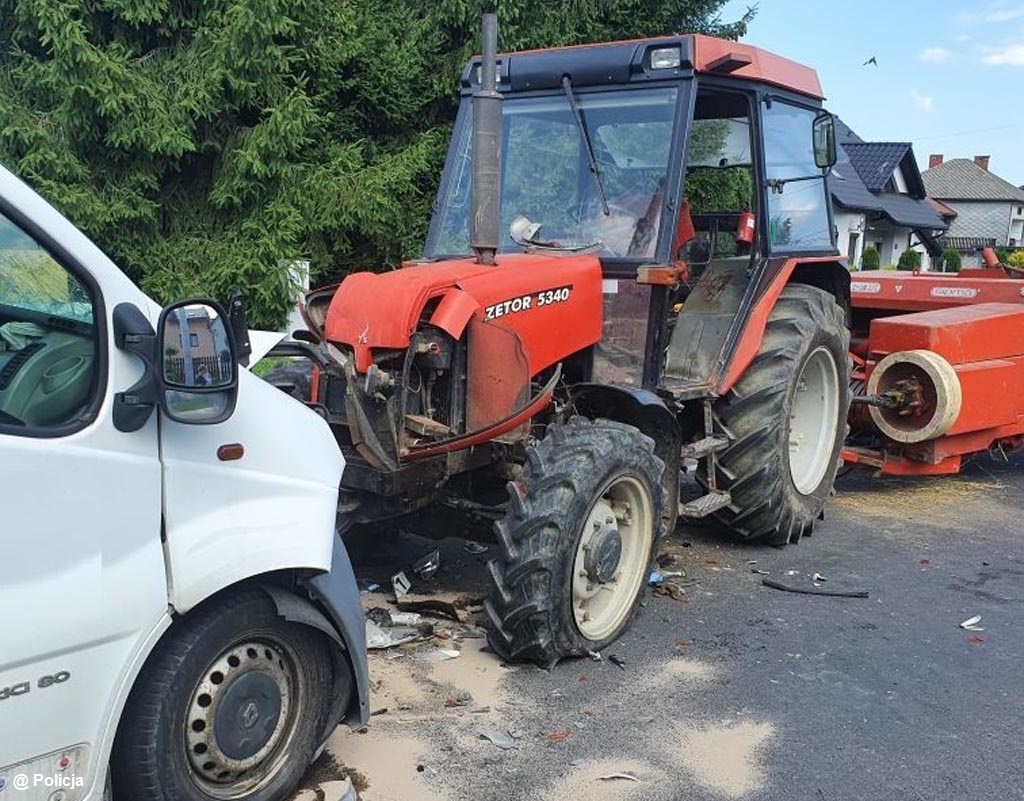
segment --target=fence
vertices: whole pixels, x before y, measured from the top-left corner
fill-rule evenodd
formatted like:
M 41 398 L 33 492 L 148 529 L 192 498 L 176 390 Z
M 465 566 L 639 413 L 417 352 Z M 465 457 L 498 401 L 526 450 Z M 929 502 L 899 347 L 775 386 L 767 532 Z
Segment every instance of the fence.
M 200 367 L 205 367 L 212 384 L 228 383 L 232 370 L 231 359 L 213 356 L 211 357 L 191 357 L 193 375 L 187 379 L 185 375 L 185 357 L 165 357 L 164 375 L 168 382 L 184 385 L 194 385 L 198 384 L 197 378 Z

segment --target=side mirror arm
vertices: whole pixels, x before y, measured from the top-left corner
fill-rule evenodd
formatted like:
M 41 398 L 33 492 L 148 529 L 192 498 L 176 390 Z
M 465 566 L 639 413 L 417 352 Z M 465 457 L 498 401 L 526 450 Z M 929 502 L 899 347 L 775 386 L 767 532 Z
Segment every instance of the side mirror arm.
M 113 406 L 113 422 L 116 429 L 126 433 L 138 430 L 148 421 L 159 401 L 159 389 L 154 367 L 157 348 L 156 334 L 148 318 L 133 303 L 120 303 L 115 308 L 112 315 L 115 347 L 138 356 L 143 364 L 143 374 L 137 382 L 123 392 L 116 393 Z

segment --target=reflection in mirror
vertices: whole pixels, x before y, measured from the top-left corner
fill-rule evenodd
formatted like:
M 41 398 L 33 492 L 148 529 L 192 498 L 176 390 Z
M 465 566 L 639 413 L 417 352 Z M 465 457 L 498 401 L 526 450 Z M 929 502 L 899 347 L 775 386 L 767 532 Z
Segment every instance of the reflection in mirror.
M 179 422 L 199 424 L 218 421 L 224 418 L 227 412 L 231 397 L 231 392 L 227 390 L 219 393 L 194 393 L 169 389 L 165 393 L 164 409 L 170 418 Z
M 817 167 L 824 169 L 832 167 L 836 162 L 837 158 L 834 117 L 827 113 L 822 113 L 813 120 L 813 142 L 815 163 Z
M 233 360 L 226 324 L 215 309 L 206 304 L 196 303 L 176 307 L 167 314 L 162 333 L 162 347 L 164 379 L 166 384 L 179 387 L 216 388 L 230 385 L 233 377 Z

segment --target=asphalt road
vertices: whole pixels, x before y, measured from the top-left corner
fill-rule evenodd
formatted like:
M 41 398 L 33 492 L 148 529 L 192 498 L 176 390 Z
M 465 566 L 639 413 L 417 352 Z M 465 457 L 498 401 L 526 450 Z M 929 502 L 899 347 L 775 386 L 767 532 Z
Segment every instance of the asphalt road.
M 811 538 L 783 549 L 732 545 L 703 530 L 680 527 L 665 548 L 687 574 L 687 602 L 651 596 L 631 631 L 608 650 L 603 661 L 573 660 L 546 672 L 530 667 L 505 668 L 472 637 L 427 643 L 372 655 L 373 709 L 386 709 L 363 735 L 338 731 L 318 772 L 353 769 L 365 801 L 556 799 L 829 799 L 857 801 L 904 799 L 1024 799 L 1024 527 L 1019 518 L 1024 489 L 1024 458 L 1008 463 L 983 458 L 955 478 L 880 481 L 860 473 L 841 478 L 825 522 Z M 442 543 L 444 566 L 431 591 L 473 595 L 483 584 L 482 558 L 466 554 L 460 540 Z M 808 586 L 815 572 L 828 578 L 823 587 L 869 591 L 867 600 L 790 594 L 765 587 L 754 568 L 785 582 Z M 428 547 L 424 540 L 407 536 L 388 555 L 397 564 Z M 515 735 L 514 748 L 503 751 L 478 735 L 486 727 Z M 461 649 L 461 657 L 447 662 L 430 662 L 438 645 Z M 391 567 L 372 559 L 359 572 L 381 578 Z M 958 624 L 980 614 L 982 632 L 965 631 Z M 639 780 L 599 778 L 614 772 L 630 773 Z M 606 658 L 614 652 L 625 664 L 619 668 Z M 440 625 L 441 634 L 467 630 Z

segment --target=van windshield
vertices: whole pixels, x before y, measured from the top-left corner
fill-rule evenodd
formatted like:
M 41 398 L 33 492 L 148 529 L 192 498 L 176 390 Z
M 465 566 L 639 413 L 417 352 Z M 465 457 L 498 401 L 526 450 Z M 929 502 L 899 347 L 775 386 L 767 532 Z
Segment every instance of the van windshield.
M 678 96 L 675 86 L 585 93 L 576 93 L 581 115 L 589 135 L 609 210 L 605 214 L 577 122 L 565 94 L 536 97 L 506 97 L 503 106 L 503 155 L 500 211 L 502 240 L 499 252 L 515 252 L 522 249 L 507 236 L 511 221 L 520 215 L 541 226 L 536 238 L 569 246 L 595 245 L 599 256 L 645 259 L 655 256 Z M 448 179 L 444 185 L 427 247 L 427 257 L 470 254 L 468 229 L 471 173 L 471 113 L 463 113 L 455 133 L 457 145 L 449 156 Z

